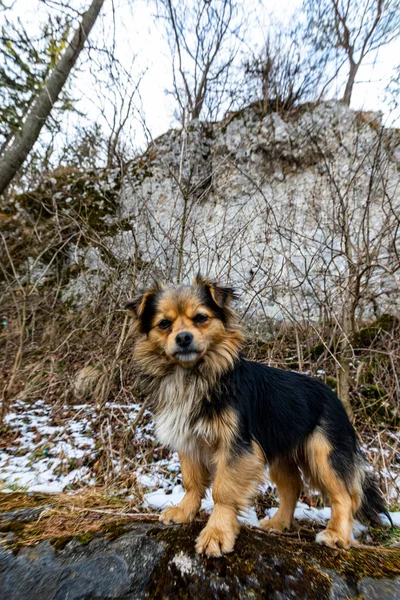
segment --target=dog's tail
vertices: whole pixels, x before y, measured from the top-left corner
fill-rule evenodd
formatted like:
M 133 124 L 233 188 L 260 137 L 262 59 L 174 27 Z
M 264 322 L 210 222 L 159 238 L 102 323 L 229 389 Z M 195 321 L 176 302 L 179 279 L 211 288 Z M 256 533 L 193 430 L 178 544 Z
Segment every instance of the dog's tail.
M 387 509 L 386 505 L 376 479 L 372 473 L 366 470 L 364 465 L 360 467 L 361 483 L 361 502 L 355 516 L 361 520 L 366 520 L 370 522 L 374 525 L 383 525 L 380 516 L 382 513 L 387 517 L 392 527 L 393 527 L 393 523 L 390 514 Z

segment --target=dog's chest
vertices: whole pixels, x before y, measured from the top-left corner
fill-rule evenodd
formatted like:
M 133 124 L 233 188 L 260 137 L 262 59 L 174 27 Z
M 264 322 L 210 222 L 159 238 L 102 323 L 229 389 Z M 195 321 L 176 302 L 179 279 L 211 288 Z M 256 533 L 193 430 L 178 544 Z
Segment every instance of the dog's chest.
M 162 381 L 158 394 L 158 408 L 156 412 L 156 434 L 160 442 L 168 446 L 173 450 L 190 454 L 196 451 L 200 439 L 207 442 L 209 437 L 209 427 L 205 421 L 200 415 L 203 398 L 202 390 L 196 379 L 189 380 L 185 379 L 185 374 L 179 372 Z

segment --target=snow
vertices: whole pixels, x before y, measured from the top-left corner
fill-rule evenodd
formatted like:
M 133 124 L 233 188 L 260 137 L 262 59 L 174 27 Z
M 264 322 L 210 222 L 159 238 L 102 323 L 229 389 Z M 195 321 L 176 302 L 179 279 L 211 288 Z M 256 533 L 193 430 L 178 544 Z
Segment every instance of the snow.
M 55 493 L 60 492 L 77 482 L 94 483 L 88 467 L 83 466 L 84 459 L 92 459 L 95 442 L 89 420 L 92 409 L 87 405 L 68 407 L 68 411 L 74 413 L 61 425 L 52 425 L 51 406 L 39 400 L 29 408 L 21 400 L 14 403 L 13 410 L 5 417 L 5 424 L 18 434 L 16 441 L 6 448 L 0 450 L 0 481 L 5 487 L 1 491 L 23 490 L 34 492 L 42 492 Z
M 150 493 L 144 495 L 145 505 L 149 506 L 160 511 L 170 506 L 177 505 L 183 498 L 185 492 L 182 485 L 174 486 L 172 493 L 167 494 L 162 488 Z M 298 520 L 307 520 L 325 525 L 329 520 L 331 516 L 331 508 L 329 507 L 318 509 L 301 502 L 298 502 L 295 509 L 294 518 Z M 244 523 L 255 527 L 259 527 L 259 522 L 255 510 L 252 506 L 251 508 L 239 515 L 239 520 Z M 202 502 L 201 509 L 210 515 L 214 505 L 210 490 L 208 489 L 206 497 Z M 356 520 L 353 527 L 353 536 L 356 540 L 364 532 L 368 530 L 367 526 L 362 524 Z M 400 526 L 400 512 L 390 512 L 392 519 L 395 526 Z M 272 518 L 277 512 L 279 507 L 274 507 L 265 511 L 266 518 Z M 384 524 L 389 524 L 388 518 L 382 514 L 382 520 Z
M 94 485 L 96 481 L 87 464 L 96 460 L 96 433 L 92 426 L 93 406 L 88 403 L 63 407 L 62 418 L 56 419 L 52 414 L 52 406 L 40 401 L 30 406 L 21 400 L 14 403 L 12 411 L 6 417 L 5 422 L 14 435 L 8 446 L 0 448 L 0 491 L 7 492 L 18 490 L 46 493 L 55 493 L 72 489 L 76 485 Z M 136 480 L 136 486 L 143 491 L 144 508 L 160 511 L 169 506 L 178 505 L 184 495 L 178 453 L 167 453 L 155 444 L 151 463 L 140 450 L 136 456 L 137 466 L 133 470 Z M 384 482 L 396 482 L 389 490 L 392 497 L 396 499 L 396 493 L 400 488 L 400 471 L 398 463 L 389 465 L 389 454 L 387 448 L 379 448 L 372 441 L 363 443 L 363 452 L 369 456 L 373 464 L 375 454 L 388 456 L 387 466 L 380 470 Z M 330 507 L 319 508 L 298 501 L 294 517 L 324 524 L 330 519 L 331 511 Z M 124 405 L 109 402 L 104 405 L 107 416 L 124 417 L 128 424 L 134 420 L 141 406 L 137 404 Z M 136 428 L 135 436 L 140 445 L 144 441 L 148 451 L 148 442 L 154 443 L 154 423 L 149 412 L 145 411 L 146 420 Z M 251 507 L 239 517 L 242 522 L 254 526 L 259 525 L 255 509 Z M 214 505 L 210 489 L 201 504 L 201 510 L 210 514 Z M 367 528 L 356 521 L 353 532 L 356 539 Z M 267 471 L 263 490 L 271 492 L 274 488 Z M 400 511 L 390 513 L 395 526 L 400 527 Z M 266 518 L 272 518 L 278 509 L 274 507 L 266 511 Z M 121 468 L 117 457 L 114 463 L 115 473 Z M 387 518 L 382 514 L 383 523 L 389 524 Z M 398 443 L 398 435 L 391 433 L 390 437 L 394 437 Z
M 392 519 L 394 527 L 400 527 L 400 511 L 396 511 L 398 512 L 390 512 L 390 515 Z M 390 524 L 388 518 L 384 515 L 382 515 L 382 520 L 384 524 L 388 525 Z
M 159 489 L 152 493 L 144 494 L 145 505 L 147 505 L 158 510 L 162 510 L 170 506 L 177 505 L 183 498 L 185 494 L 184 488 L 180 485 L 178 485 L 173 488 L 172 493 L 167 494 L 163 489 Z M 254 526 L 258 526 L 258 521 L 255 510 L 252 506 L 251 508 L 239 515 L 239 520 L 246 524 Z M 211 513 L 214 505 L 211 493 L 211 490 L 207 490 L 206 497 L 202 500 L 201 509 L 202 510 L 209 514 Z

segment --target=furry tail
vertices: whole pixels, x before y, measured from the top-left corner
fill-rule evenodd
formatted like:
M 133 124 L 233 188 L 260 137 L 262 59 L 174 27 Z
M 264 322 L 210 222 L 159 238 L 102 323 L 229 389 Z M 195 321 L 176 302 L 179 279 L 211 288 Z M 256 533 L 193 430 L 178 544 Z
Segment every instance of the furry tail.
M 355 516 L 361 520 L 366 520 L 370 522 L 374 525 L 383 525 L 379 514 L 383 514 L 388 518 L 393 528 L 393 523 L 390 515 L 387 509 L 377 482 L 372 472 L 364 471 L 362 477 L 362 481 L 361 504 Z

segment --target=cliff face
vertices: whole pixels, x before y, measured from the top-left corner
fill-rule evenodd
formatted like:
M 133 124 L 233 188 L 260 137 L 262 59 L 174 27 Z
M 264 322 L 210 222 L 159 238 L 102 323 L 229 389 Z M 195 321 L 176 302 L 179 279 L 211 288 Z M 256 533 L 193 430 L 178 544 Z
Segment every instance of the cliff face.
M 400 135 L 398 131 L 382 128 L 379 114 L 354 112 L 340 103 L 325 103 L 315 106 L 306 106 L 285 118 L 275 113 L 261 116 L 255 106 L 229 116 L 221 123 L 195 123 L 186 131 L 170 131 L 152 143 L 146 152 L 129 165 L 123 178 L 116 216 L 125 229 L 104 237 L 102 242 L 122 268 L 117 284 L 123 286 L 128 272 L 141 284 L 154 275 L 166 280 L 189 279 L 197 270 L 233 282 L 241 291 L 242 308 L 272 317 L 283 318 L 288 313 L 316 318 L 327 303 L 334 309 L 343 303 L 349 286 L 357 283 L 362 292 L 358 309 L 362 316 L 393 309 L 398 301 L 398 286 L 395 275 L 398 215 L 400 211 L 399 184 Z M 92 247 L 82 253 L 86 271 L 64 293 L 65 298 L 87 297 L 111 276 L 101 249 Z
M 256 106 L 226 116 L 224 121 L 216 123 L 194 123 L 185 131 L 172 130 L 151 143 L 146 152 L 129 163 L 121 175 L 113 173 L 92 174 L 64 173 L 51 178 L 41 190 L 22 195 L 15 204 L 36 217 L 39 224 L 48 219 L 41 239 L 54 237 L 53 245 L 32 258 L 26 250 L 21 266 L 25 279 L 38 284 L 52 276 L 57 268 L 62 278 L 62 300 L 84 306 L 105 291 L 125 296 L 156 276 L 163 280 L 186 281 L 199 271 L 234 284 L 240 290 L 241 310 L 249 316 L 284 318 L 288 316 L 315 319 L 327 313 L 336 315 L 343 305 L 354 303 L 356 316 L 365 317 L 397 309 L 399 297 L 399 285 L 397 280 L 400 201 L 400 132 L 382 127 L 379 113 L 355 113 L 341 103 L 322 103 L 303 107 L 288 115 L 261 114 Z

